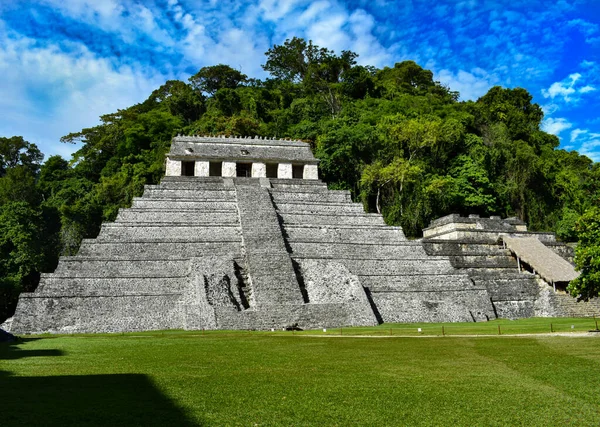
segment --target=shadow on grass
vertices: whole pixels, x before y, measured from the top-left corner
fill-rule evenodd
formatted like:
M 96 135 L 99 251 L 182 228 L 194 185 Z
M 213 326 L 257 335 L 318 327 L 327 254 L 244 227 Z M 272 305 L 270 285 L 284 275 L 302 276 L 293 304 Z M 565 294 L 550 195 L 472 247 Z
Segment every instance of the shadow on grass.
M 0 370 L 0 399 L 2 409 L 0 413 L 0 425 L 4 427 L 31 425 L 60 426 L 197 426 L 205 423 L 193 421 L 168 397 L 163 394 L 146 375 L 140 374 L 46 376 L 35 377 L 14 376 L 9 372 Z M 0 367 L 3 360 L 12 360 L 43 357 L 59 357 L 65 354 L 60 350 L 30 350 L 18 348 L 21 343 L 0 344 Z

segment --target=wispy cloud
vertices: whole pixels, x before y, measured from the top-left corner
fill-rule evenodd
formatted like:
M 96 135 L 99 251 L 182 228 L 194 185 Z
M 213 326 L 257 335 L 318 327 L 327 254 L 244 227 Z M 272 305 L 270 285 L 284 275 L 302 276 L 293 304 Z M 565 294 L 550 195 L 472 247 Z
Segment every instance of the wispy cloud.
M 573 73 L 566 79 L 562 81 L 552 83 L 548 89 L 542 89 L 542 93 L 545 98 L 555 99 L 568 103 L 578 102 L 581 98 L 581 95 L 584 94 L 595 91 L 596 87 L 589 85 L 582 86 L 581 79 L 582 81 L 582 74 L 578 73 Z
M 564 118 L 550 118 L 545 119 L 542 123 L 542 129 L 546 132 L 556 135 L 558 135 L 562 132 L 574 126 Z
M 586 133 L 585 137 L 581 143 L 578 150 L 580 154 L 585 155 L 591 159 L 596 162 L 600 161 L 600 133 Z

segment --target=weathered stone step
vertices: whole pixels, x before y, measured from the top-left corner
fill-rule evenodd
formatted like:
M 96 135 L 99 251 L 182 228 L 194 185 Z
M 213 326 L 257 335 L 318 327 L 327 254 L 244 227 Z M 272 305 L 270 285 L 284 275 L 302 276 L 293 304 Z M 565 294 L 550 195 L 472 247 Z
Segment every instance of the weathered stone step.
M 381 243 L 386 244 L 399 243 L 407 240 L 401 228 L 396 227 L 382 226 L 320 226 L 316 227 L 310 226 L 287 225 L 285 229 L 290 245 L 296 242 L 345 243 Z
M 459 274 L 420 274 L 418 275 L 392 275 L 388 276 L 362 275 L 358 276 L 362 285 L 369 288 L 373 292 L 388 292 L 417 291 L 429 292 L 442 290 L 447 291 L 463 291 L 477 289 L 486 289 L 482 286 L 479 286 L 471 281 L 467 275 Z
M 385 225 L 382 217 L 377 214 L 362 214 L 354 213 L 350 215 L 344 214 L 337 214 L 333 213 L 329 214 L 288 213 L 281 215 L 284 224 L 333 225 L 341 225 L 345 224 L 350 225 Z
M 452 256 L 467 255 L 486 255 L 491 254 L 510 255 L 510 251 L 508 249 L 504 249 L 495 243 L 472 243 L 466 242 L 462 243 L 446 242 L 437 241 L 435 242 L 424 240 L 422 242 L 425 249 L 429 254 L 436 255 Z
M 290 202 L 301 202 L 324 203 L 351 203 L 350 193 L 348 191 L 330 190 L 326 192 L 289 192 L 285 190 L 272 189 L 271 193 L 273 200 L 276 204 Z
M 290 241 L 292 252 L 294 257 L 310 257 L 357 259 L 363 258 L 374 259 L 400 259 L 417 256 L 422 257 L 427 256 L 420 243 L 405 241 L 390 245 L 376 244 L 352 243 L 308 243 L 304 242 Z
M 302 188 L 319 187 L 323 187 L 327 188 L 327 185 L 323 181 L 319 180 L 290 179 L 284 179 L 270 178 L 270 182 L 273 188 Z
M 241 241 L 241 232 L 239 226 L 227 225 L 206 225 L 190 226 L 177 224 L 161 225 L 146 225 L 142 226 L 114 223 L 105 223 L 102 227 L 101 231 L 97 238 L 100 241 L 138 241 L 155 240 L 188 239 L 196 241 L 218 242 L 221 241 Z
M 280 202 L 275 204 L 278 211 L 282 216 L 288 213 L 322 214 L 323 213 L 335 213 L 339 214 L 346 213 L 354 213 L 363 214 L 365 213 L 362 205 L 354 203 L 325 203 L 303 202 Z
M 373 275 L 378 276 L 389 276 L 427 274 L 452 274 L 457 272 L 446 259 L 439 259 L 423 258 L 421 259 L 391 260 L 371 260 L 359 259 L 339 260 L 349 269 L 352 274 L 363 276 Z
M 215 200 L 220 200 L 235 201 L 235 193 L 232 188 L 210 189 L 201 188 L 195 189 L 185 189 L 179 188 L 175 189 L 161 188 L 162 187 L 154 188 L 150 187 L 145 190 L 143 197 L 146 198 L 168 199 Z
M 477 289 L 467 290 L 450 290 L 437 289 L 430 291 L 379 292 L 372 292 L 372 297 L 384 322 L 462 322 L 485 321 L 495 316 L 486 291 Z
M 308 304 L 287 305 L 283 306 L 271 305 L 261 310 L 247 310 L 239 312 L 234 312 L 217 308 L 215 311 L 217 322 L 224 329 L 259 329 L 266 330 L 273 328 L 279 330 L 283 328 L 295 325 L 303 329 L 314 328 L 326 328 L 344 326 L 353 326 L 376 325 L 376 320 L 372 313 L 368 313 L 363 307 L 358 307 L 354 305 L 337 303 L 317 304 L 308 303 Z
M 108 278 L 102 277 L 78 277 L 66 278 L 51 274 L 41 276 L 37 292 L 45 296 L 56 295 L 64 295 L 81 296 L 85 295 L 94 296 L 151 295 L 181 295 L 187 285 L 188 277 L 162 277 L 158 278 L 120 277 L 112 277 Z
M 223 183 L 225 178 L 221 177 L 203 177 L 193 176 L 195 177 L 187 176 L 164 176 L 161 181 L 161 183 L 196 183 L 200 184 L 209 183 Z
M 205 211 L 235 211 L 236 207 L 235 201 L 215 200 L 176 200 L 168 199 L 146 198 L 134 198 L 131 207 L 139 209 L 168 209 L 172 210 L 191 209 Z
M 189 259 L 178 260 L 174 259 L 168 260 L 104 259 L 81 257 L 77 256 L 75 257 L 62 257 L 54 273 L 55 277 L 148 277 L 152 278 L 177 277 L 183 277 L 188 275 L 190 266 Z
M 465 255 L 461 256 L 450 256 L 449 258 L 453 266 L 457 268 L 517 268 L 516 260 L 511 255 Z
M 215 211 L 211 212 L 187 210 L 167 210 L 133 209 L 121 209 L 118 214 L 115 222 L 152 223 L 172 223 L 195 224 L 239 224 L 239 219 L 237 214 L 234 210 L 226 211 Z
M 206 256 L 224 256 L 228 258 L 236 258 L 240 256 L 240 241 L 224 242 L 170 241 L 152 240 L 144 242 L 113 242 L 99 241 L 95 239 L 84 239 L 79 250 L 78 255 L 87 257 L 116 258 L 128 258 L 155 259 L 197 257 Z
M 328 190 L 326 185 L 309 185 L 293 186 L 289 186 L 283 185 L 285 186 L 276 186 L 278 187 L 271 186 L 269 190 L 273 193 L 309 193 L 313 194 L 318 193 L 323 194 L 321 193 L 326 193 L 333 190 Z
M 527 277 L 516 279 L 507 279 L 499 278 L 489 279 L 472 277 L 473 281 L 478 285 L 485 287 L 488 291 L 490 298 L 494 301 L 506 301 L 529 300 L 535 299 L 538 293 L 538 286 L 534 277 L 527 278 Z
M 17 316 L 13 322 L 12 330 L 16 332 L 39 333 L 118 332 L 175 329 L 182 329 L 184 325 L 180 301 L 180 296 L 171 294 L 165 295 L 83 297 L 57 296 L 46 297 L 35 293 L 25 293 L 20 295 L 19 310 L 29 315 Z
M 232 188 L 231 182 L 229 186 L 225 184 L 222 180 L 219 182 L 193 181 L 180 182 L 164 181 L 164 180 L 157 186 L 150 186 L 148 185 L 144 188 L 157 188 L 173 190 L 177 190 L 181 189 L 186 190 L 223 190 Z

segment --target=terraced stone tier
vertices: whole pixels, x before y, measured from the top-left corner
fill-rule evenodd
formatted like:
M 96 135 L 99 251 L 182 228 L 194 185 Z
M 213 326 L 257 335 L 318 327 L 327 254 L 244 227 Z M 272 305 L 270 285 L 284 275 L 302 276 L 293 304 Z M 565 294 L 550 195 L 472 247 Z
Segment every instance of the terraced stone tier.
M 431 259 L 426 256 L 421 258 L 403 259 L 399 260 L 395 259 L 389 259 L 385 260 L 377 259 L 335 259 L 342 263 L 354 274 L 364 276 L 375 275 L 380 276 L 384 276 L 388 275 L 393 276 L 407 274 L 420 274 L 425 275 L 432 274 L 453 274 L 455 270 L 447 259 Z M 312 258 L 316 260 L 322 258 Z
M 144 198 L 161 199 L 177 199 L 206 200 L 218 200 L 235 201 L 235 193 L 232 189 L 223 187 L 221 188 L 208 189 L 200 187 L 200 188 L 189 189 L 173 188 L 164 188 L 161 186 L 147 188 L 144 194 Z
M 288 242 L 292 245 L 298 242 L 303 242 L 361 244 L 368 243 L 394 244 L 407 241 L 400 227 L 380 226 L 324 226 L 290 225 L 285 225 L 285 231 Z
M 111 297 L 121 296 L 168 295 L 181 295 L 187 285 L 188 277 L 152 277 L 148 278 L 126 277 L 72 277 L 66 278 L 50 274 L 44 274 L 41 278 L 36 294 L 48 297 L 55 296 L 91 296 L 96 297 L 100 296 Z
M 526 274 L 510 273 L 505 272 L 501 275 L 480 275 L 472 274 L 470 277 L 476 284 L 486 288 L 492 301 L 532 300 L 536 298 L 538 289 L 535 276 Z
M 565 316 L 574 317 L 600 317 L 600 299 L 596 298 L 590 300 L 586 302 L 584 301 L 579 301 L 567 294 L 563 293 L 553 293 L 555 307 Z
M 282 221 L 284 225 L 291 224 L 297 224 L 301 225 L 305 224 L 318 225 L 329 225 L 333 226 L 338 225 L 385 225 L 385 224 L 381 216 L 376 214 L 338 214 L 334 213 L 330 214 L 323 214 L 293 213 L 287 213 Z
M 229 186 L 225 184 L 223 178 L 218 182 L 205 181 L 201 179 L 182 181 L 176 181 L 166 180 L 165 176 L 159 185 L 146 185 L 145 188 L 144 194 L 147 189 L 156 189 L 158 188 L 168 190 L 221 190 L 230 189 L 233 184 L 229 181 Z
M 371 291 L 372 298 L 382 319 L 386 322 L 460 322 L 485 321 L 496 317 L 485 290 L 450 290 L 438 289 L 430 291 L 384 292 Z
M 236 211 L 217 211 L 207 212 L 199 210 L 182 210 L 178 211 L 172 210 L 168 210 L 132 209 L 121 209 L 118 214 L 115 222 L 120 223 L 131 223 L 138 224 L 145 223 L 156 224 L 160 223 L 187 224 L 225 225 L 234 224 L 239 224 L 239 219 Z
M 304 192 L 296 191 L 278 190 L 274 189 L 270 191 L 274 202 L 278 205 L 279 203 L 292 202 L 326 203 L 350 203 L 351 201 L 350 193 L 348 191 L 332 190 L 325 192 Z
M 288 189 L 292 188 L 313 189 L 320 188 L 327 191 L 327 185 L 323 182 L 319 180 L 288 179 L 277 179 L 271 178 L 270 181 L 272 187 L 277 189 L 282 188 Z
M 228 259 L 240 258 L 241 254 L 240 241 L 238 240 L 228 242 L 224 241 L 218 242 L 179 240 L 166 241 L 164 240 L 152 240 L 140 242 L 114 242 L 98 241 L 94 239 L 84 239 L 78 253 L 78 256 L 103 258 L 134 259 L 163 259 L 210 256 L 222 256 Z
M 364 211 L 361 205 L 357 204 L 341 203 L 322 203 L 300 202 L 280 202 L 276 204 L 277 210 L 285 219 L 285 214 L 290 213 L 321 214 L 358 214 L 363 215 Z
M 359 274 L 358 276 L 363 286 L 370 289 L 373 292 L 427 292 L 446 291 L 487 290 L 484 286 L 475 284 L 467 275 L 461 274 L 454 273 L 450 274 L 438 274 L 380 275 L 367 275 Z
M 489 255 L 493 254 L 506 255 L 510 255 L 510 251 L 495 243 L 468 241 L 453 241 L 431 240 L 423 240 L 422 243 L 428 254 L 437 255 L 450 256 L 473 255 Z
M 211 212 L 209 211 L 235 211 L 237 207 L 235 201 L 215 200 L 181 200 L 141 198 L 134 198 L 132 204 L 132 208 L 143 209 L 150 209 L 154 210 L 158 209 L 169 210 L 194 210 Z
M 279 329 L 283 327 L 296 325 L 302 329 L 327 328 L 345 326 L 372 326 L 377 325 L 377 321 L 372 311 L 368 310 L 361 304 L 309 304 L 264 307 L 262 310 L 248 310 L 240 312 L 234 312 L 222 310 L 216 310 L 216 318 L 219 325 L 224 329 L 250 329 L 267 330 L 273 328 Z
M 193 241 L 217 242 L 222 241 L 241 241 L 241 232 L 238 225 L 190 225 L 170 224 L 166 225 L 158 224 L 149 224 L 141 226 L 115 223 L 105 223 L 102 227 L 101 232 L 97 238 L 98 241 L 125 241 L 170 240 L 177 239 L 181 240 L 186 239 Z
M 320 243 L 296 241 L 290 241 L 290 244 L 294 258 L 311 258 L 352 259 L 398 259 L 423 258 L 427 256 L 422 246 L 417 242 L 404 241 L 392 244 L 360 243 L 344 243 L 336 242 Z
M 65 295 L 48 297 L 38 293 L 25 293 L 20 295 L 19 304 L 19 310 L 23 315 L 15 316 L 11 328 L 15 333 L 69 333 L 118 332 L 152 330 L 179 329 L 184 327 L 182 307 L 179 303 L 180 296 L 171 294 L 159 295 L 127 296 L 85 297 Z
M 487 254 L 480 254 L 476 255 L 472 255 L 450 256 L 450 260 L 453 266 L 457 268 L 508 268 L 517 269 L 517 265 L 516 261 L 512 256 L 504 254 L 491 255 Z
M 146 260 L 132 259 L 128 260 L 118 259 L 107 259 L 89 258 L 76 256 L 74 257 L 62 257 L 54 273 L 54 277 L 127 277 L 155 278 L 166 277 L 186 277 L 189 273 L 189 259 L 173 260 Z

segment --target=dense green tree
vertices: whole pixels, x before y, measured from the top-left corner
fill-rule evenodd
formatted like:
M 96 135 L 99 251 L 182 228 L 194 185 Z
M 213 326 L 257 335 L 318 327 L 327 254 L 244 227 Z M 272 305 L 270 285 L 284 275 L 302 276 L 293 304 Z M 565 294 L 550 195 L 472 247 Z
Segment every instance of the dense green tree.
M 192 123 L 200 118 L 205 110 L 205 99 L 200 90 L 193 87 L 181 81 L 175 80 L 169 80 L 159 88 L 155 90 L 144 104 L 149 108 L 166 110 L 173 116 L 182 118 L 188 124 Z
M 239 71 L 234 69 L 227 65 L 219 64 L 220 65 L 204 67 L 189 79 L 192 86 L 199 91 L 212 95 L 216 93 L 220 89 L 234 89 L 247 81 L 247 76 Z
M 0 137 L 0 177 L 4 176 L 9 169 L 19 166 L 23 166 L 33 174 L 37 173 L 40 164 L 44 157 L 35 144 L 30 143 L 26 141 L 20 136 L 15 136 L 8 138 L 4 137 Z
M 591 298 L 598 297 L 600 293 L 600 208 L 594 206 L 584 214 L 578 221 L 576 227 L 576 231 L 578 239 L 578 244 L 575 251 L 575 263 L 577 269 L 581 275 L 570 283 L 568 289 L 572 295 L 581 299 L 587 301 Z

